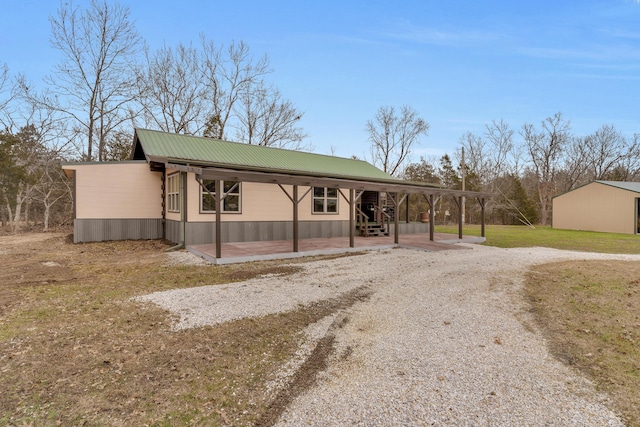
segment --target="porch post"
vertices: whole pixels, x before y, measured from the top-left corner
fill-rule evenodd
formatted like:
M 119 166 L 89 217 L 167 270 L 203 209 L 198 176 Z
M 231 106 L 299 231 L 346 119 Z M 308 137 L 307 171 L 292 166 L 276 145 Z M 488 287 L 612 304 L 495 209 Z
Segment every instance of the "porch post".
M 399 193 L 393 193 L 393 197 L 390 192 L 389 194 L 394 204 L 394 243 L 399 245 L 399 211 L 402 200 L 399 199 Z
M 349 191 L 349 236 L 350 248 L 355 248 L 355 222 L 354 218 L 355 214 L 355 191 L 352 187 Z
M 458 239 L 462 240 L 462 224 L 464 221 L 464 215 L 462 211 L 464 208 L 464 199 L 462 196 L 458 197 Z
M 187 190 L 188 184 L 187 179 L 188 177 L 187 172 L 180 172 L 180 179 L 179 183 L 182 196 L 181 204 L 180 208 L 180 243 L 184 249 L 187 244 L 186 231 L 186 224 L 188 221 L 188 214 L 187 210 L 188 200 Z
M 406 210 L 405 221 L 407 224 L 410 223 L 410 216 L 409 212 L 410 204 L 410 196 L 408 193 L 407 197 Z
M 223 188 L 221 180 L 215 180 L 215 195 L 214 199 L 215 205 L 215 222 L 216 244 L 216 258 L 218 259 L 222 257 L 221 244 L 221 224 L 222 198 L 222 194 Z
M 464 206 L 463 201 L 463 197 L 461 196 L 457 198 L 458 212 L 458 238 L 461 239 L 463 238 L 463 220 L 464 222 L 463 210 Z
M 430 193 L 429 198 L 429 204 L 430 208 L 429 215 L 429 235 L 430 241 L 434 241 L 435 219 L 435 210 L 434 195 Z
M 485 198 L 482 198 L 478 201 L 480 201 L 481 209 L 481 237 L 485 237 L 485 204 L 486 206 Z
M 299 239 L 299 235 L 298 212 L 298 185 L 294 185 L 293 188 L 293 251 L 298 253 L 299 249 L 298 241 Z

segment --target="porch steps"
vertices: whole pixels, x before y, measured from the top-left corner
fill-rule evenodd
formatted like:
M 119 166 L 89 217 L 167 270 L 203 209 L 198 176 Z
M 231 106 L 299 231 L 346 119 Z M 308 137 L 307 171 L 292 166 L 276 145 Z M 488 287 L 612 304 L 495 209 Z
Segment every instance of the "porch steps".
M 358 228 L 361 236 L 365 237 L 380 236 L 389 236 L 389 231 L 384 224 L 378 223 L 369 223 L 365 224 L 359 224 Z

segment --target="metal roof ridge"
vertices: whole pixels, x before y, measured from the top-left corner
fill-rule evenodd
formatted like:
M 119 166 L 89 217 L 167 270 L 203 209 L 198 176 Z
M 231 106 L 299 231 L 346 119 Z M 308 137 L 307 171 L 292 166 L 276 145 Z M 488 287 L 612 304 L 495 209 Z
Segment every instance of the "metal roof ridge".
M 207 141 L 213 141 L 247 147 L 253 147 L 253 149 L 266 150 L 273 150 L 307 154 L 308 155 L 319 156 L 334 159 L 339 159 L 362 162 L 370 165 L 372 164 L 362 159 L 337 156 L 301 150 L 294 150 L 281 147 L 275 147 L 251 144 L 235 141 L 226 140 L 195 135 L 174 133 L 151 129 L 141 128 L 135 127 L 134 131 L 142 130 L 141 131 L 158 133 L 191 139 L 197 139 Z

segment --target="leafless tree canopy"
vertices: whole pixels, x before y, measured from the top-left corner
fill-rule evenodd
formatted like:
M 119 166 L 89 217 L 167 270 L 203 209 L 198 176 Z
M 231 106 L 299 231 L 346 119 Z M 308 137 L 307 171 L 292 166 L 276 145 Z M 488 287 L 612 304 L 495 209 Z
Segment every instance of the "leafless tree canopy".
M 203 97 L 204 90 L 201 83 L 198 52 L 195 48 L 181 44 L 175 49 L 164 47 L 153 52 L 146 47 L 143 64 L 136 70 L 137 98 L 141 112 L 141 117 L 146 127 L 162 130 L 166 132 L 189 134 L 197 134 L 201 132 L 203 127 L 202 119 L 205 107 Z
M 145 61 L 138 70 L 136 80 L 142 119 L 145 126 L 171 132 L 198 135 L 225 140 L 231 139 L 244 143 L 300 149 L 305 148 L 302 141 L 306 136 L 298 124 L 303 114 L 296 109 L 292 102 L 283 98 L 278 90 L 265 82 L 265 76 L 270 73 L 269 62 L 266 56 L 254 60 L 248 46 L 243 42 L 230 44 L 227 48 L 219 47 L 202 35 L 199 48 L 181 45 L 174 49 L 165 47 L 155 52 L 145 49 Z
M 491 203 L 493 212 L 506 212 L 513 208 L 513 202 L 507 194 L 522 186 L 529 200 L 518 190 L 517 194 L 523 211 L 530 211 L 530 201 L 537 210 L 535 217 L 542 224 L 549 224 L 553 197 L 595 180 L 633 181 L 640 179 L 640 135 L 636 134 L 630 139 L 625 137 L 611 124 L 603 125 L 591 134 L 583 136 L 572 135 L 570 123 L 559 112 L 541 121 L 539 128 L 526 122 L 517 136 L 503 120 L 486 125 L 486 131 L 481 137 L 467 132 L 460 140 L 460 144 L 465 147 L 467 168 L 476 172 L 480 179 L 483 189 L 494 192 L 498 195 Z
M 129 9 L 116 2 L 92 0 L 87 10 L 74 7 L 72 2 L 62 3 L 55 16 L 51 16 L 51 45 L 63 55 L 61 61 L 45 81 L 47 88 L 41 94 L 31 90 L 26 80 L 20 81 L 24 97 L 34 105 L 61 113 L 62 117 L 70 121 L 85 160 L 104 160 L 110 135 L 128 118 L 128 107 L 133 98 L 132 64 L 142 42 L 129 15 Z
M 394 106 L 382 106 L 378 110 L 373 121 L 367 121 L 366 128 L 371 144 L 372 163 L 391 175 L 396 175 L 401 173 L 415 145 L 419 144 L 419 140 L 422 135 L 427 135 L 430 125 L 423 119 L 419 117 L 417 112 L 410 106 L 402 106 L 398 115 Z

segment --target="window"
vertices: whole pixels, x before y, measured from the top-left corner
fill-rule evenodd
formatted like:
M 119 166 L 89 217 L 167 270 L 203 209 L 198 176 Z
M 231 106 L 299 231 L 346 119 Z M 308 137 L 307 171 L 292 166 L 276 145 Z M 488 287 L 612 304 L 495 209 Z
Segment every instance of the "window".
M 167 210 L 171 212 L 180 212 L 180 173 L 174 173 L 176 174 L 169 175 L 167 179 Z
M 227 213 L 240 213 L 240 183 L 236 181 L 222 181 L 223 193 L 226 197 L 222 201 L 222 212 Z M 207 191 L 201 187 L 201 212 L 215 212 L 215 201 L 213 195 L 215 195 L 215 180 L 203 180 L 201 184 L 209 191 Z
M 335 188 L 317 187 L 313 187 L 313 213 L 338 213 L 338 190 Z

